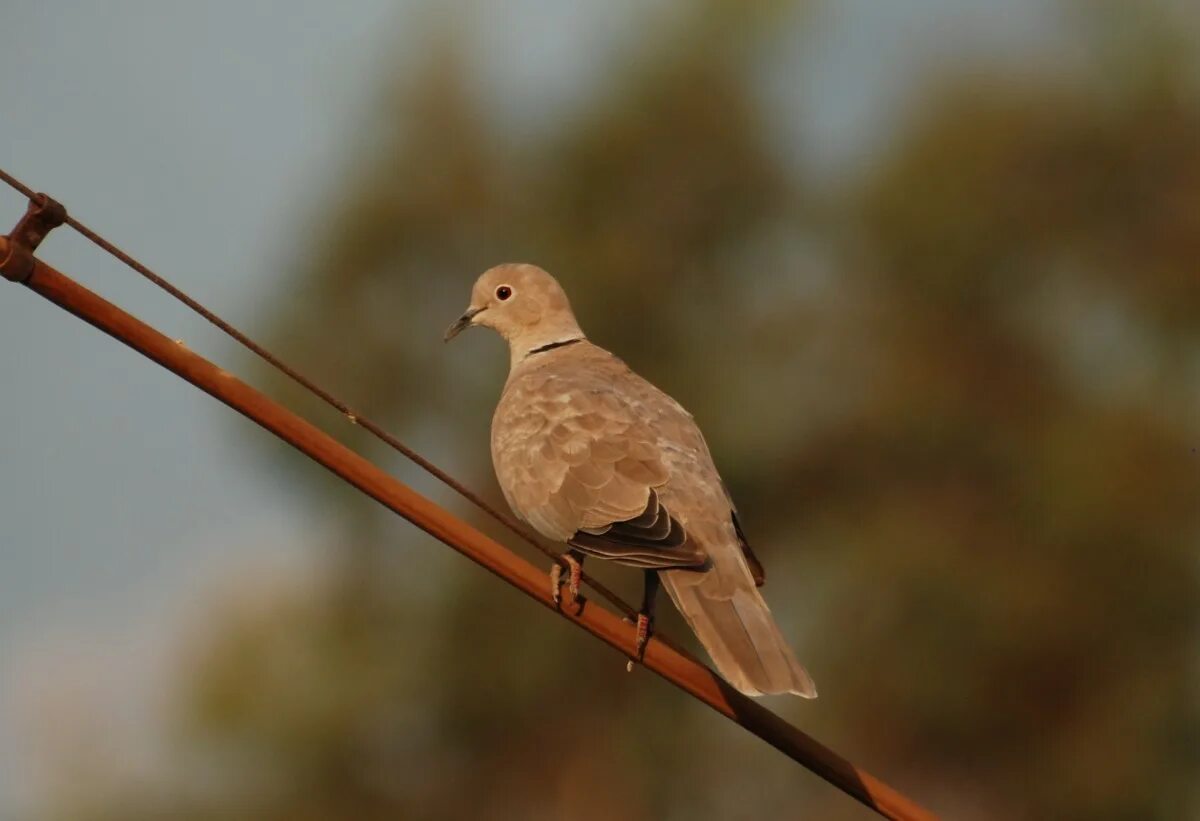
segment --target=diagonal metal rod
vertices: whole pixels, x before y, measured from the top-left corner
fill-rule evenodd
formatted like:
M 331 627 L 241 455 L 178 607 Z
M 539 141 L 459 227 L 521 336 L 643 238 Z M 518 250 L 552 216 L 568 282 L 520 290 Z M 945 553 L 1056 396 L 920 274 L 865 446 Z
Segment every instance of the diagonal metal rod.
M 24 286 L 163 366 L 285 441 L 377 501 L 542 604 L 629 657 L 636 656 L 634 628 L 612 612 L 584 600 L 558 608 L 551 597 L 544 572 L 426 498 L 268 397 L 37 259 L 5 237 L 0 237 L 0 273 L 19 264 Z M 927 821 L 935 816 L 892 787 L 860 769 L 753 700 L 734 690 L 711 670 L 654 637 L 646 646 L 642 662 L 646 667 L 757 736 L 884 817 L 901 821 Z
M 294 382 L 343 415 L 350 422 L 366 430 L 389 447 L 400 453 L 439 480 L 529 544 L 567 569 L 566 564 L 559 553 L 545 545 L 512 517 L 503 513 L 370 419 L 354 411 L 347 403 L 333 395 L 170 282 L 106 239 L 65 212 L 63 221 L 80 234 L 180 302 Z M 613 592 L 583 571 L 580 579 L 627 616 L 633 617 L 637 611 Z M 12 175 L 0 168 L 0 179 L 32 201 L 41 196 Z

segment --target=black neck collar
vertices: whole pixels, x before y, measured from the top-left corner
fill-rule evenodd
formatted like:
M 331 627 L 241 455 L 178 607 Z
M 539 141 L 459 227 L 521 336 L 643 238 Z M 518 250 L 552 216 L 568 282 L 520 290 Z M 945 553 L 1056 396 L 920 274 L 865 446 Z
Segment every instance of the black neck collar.
M 527 353 L 525 358 L 537 354 L 546 352 L 558 348 L 574 344 L 582 341 L 581 337 L 561 341 L 553 342 L 531 350 Z

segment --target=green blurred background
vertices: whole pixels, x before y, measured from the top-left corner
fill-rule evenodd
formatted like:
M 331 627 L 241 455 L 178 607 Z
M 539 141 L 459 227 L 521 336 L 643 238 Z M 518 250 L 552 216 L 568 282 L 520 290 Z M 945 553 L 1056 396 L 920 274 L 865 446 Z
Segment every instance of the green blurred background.
M 443 349 L 438 332 L 465 306 L 475 274 L 502 260 L 536 261 L 560 277 L 589 336 L 680 400 L 700 421 L 768 574 L 766 597 L 822 690 L 817 702 L 772 698 L 771 708 L 950 819 L 1180 819 L 1200 817 L 1200 78 L 1197 15 L 1183 3 L 1052 3 L 1053 36 L 1000 56 L 963 35 L 921 62 L 904 98 L 887 101 L 886 132 L 831 171 L 789 124 L 819 71 L 841 71 L 829 4 L 706 2 L 623 7 L 614 46 L 550 110 L 505 108 L 470 46 L 480 21 L 461 6 L 421 14 L 419 45 L 374 66 L 370 104 L 341 132 L 343 164 L 308 191 L 271 298 L 242 320 L 270 348 L 500 504 L 486 448 L 488 423 L 508 362 L 499 341 L 478 331 Z M 238 570 L 179 626 L 161 686 L 156 766 L 124 776 L 109 745 L 52 758 L 45 786 L 26 807 L 33 818 L 494 819 L 867 819 L 868 811 L 643 670 L 627 675 L 622 659 L 242 423 L 222 420 L 224 433 L 321 524 L 305 573 Z M 225 363 L 491 533 L 497 529 L 262 366 L 223 348 Z M 588 570 L 633 597 L 639 574 L 597 564 Z M 827 55 L 800 72 L 805 49 Z M 686 637 L 673 613 L 661 629 Z

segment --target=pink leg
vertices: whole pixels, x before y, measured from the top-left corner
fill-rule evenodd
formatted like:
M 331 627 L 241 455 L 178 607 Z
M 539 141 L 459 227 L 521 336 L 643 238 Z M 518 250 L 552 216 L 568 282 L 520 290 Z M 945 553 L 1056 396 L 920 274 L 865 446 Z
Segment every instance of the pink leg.
M 639 659 L 643 656 L 645 648 L 649 638 L 651 622 L 650 616 L 643 613 L 639 613 L 637 618 L 636 629 L 636 649 Z
M 636 626 L 636 654 L 638 661 L 641 661 L 647 643 L 649 638 L 651 626 L 651 621 L 650 617 L 640 612 L 637 617 Z M 626 668 L 627 672 L 632 672 L 636 663 L 631 659 L 627 661 Z
M 550 576 L 551 594 L 553 602 L 557 606 L 561 604 L 561 580 L 562 568 L 560 564 L 554 563 L 550 570 Z
M 570 570 L 569 575 L 568 588 L 573 599 L 579 599 L 580 585 L 582 573 L 582 564 L 569 554 L 564 554 Z
M 653 570 L 647 570 L 644 575 L 645 584 L 642 607 L 637 615 L 636 626 L 636 639 L 635 650 L 636 658 L 639 662 L 643 659 L 645 649 L 653 628 L 655 605 L 660 582 L 657 572 Z M 626 667 L 627 671 L 632 672 L 634 665 L 634 660 L 630 658 Z
M 571 550 L 561 555 L 562 560 L 567 566 L 567 585 L 573 601 L 579 599 L 582 570 L 582 562 Z M 561 605 L 561 593 L 563 569 L 562 564 L 556 562 L 550 569 L 551 595 L 556 606 Z

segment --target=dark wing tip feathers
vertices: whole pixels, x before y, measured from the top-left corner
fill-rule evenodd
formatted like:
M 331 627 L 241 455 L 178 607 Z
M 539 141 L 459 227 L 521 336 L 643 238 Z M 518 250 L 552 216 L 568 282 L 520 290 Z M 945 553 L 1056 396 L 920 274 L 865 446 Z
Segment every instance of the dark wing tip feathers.
M 578 530 L 568 543 L 587 553 L 633 566 L 664 569 L 677 568 L 706 569 L 709 565 L 709 558 L 700 546 L 691 541 L 681 523 L 671 515 L 665 506 L 661 505 L 656 492 L 652 488 L 645 511 L 632 519 L 613 523 L 602 530 Z

